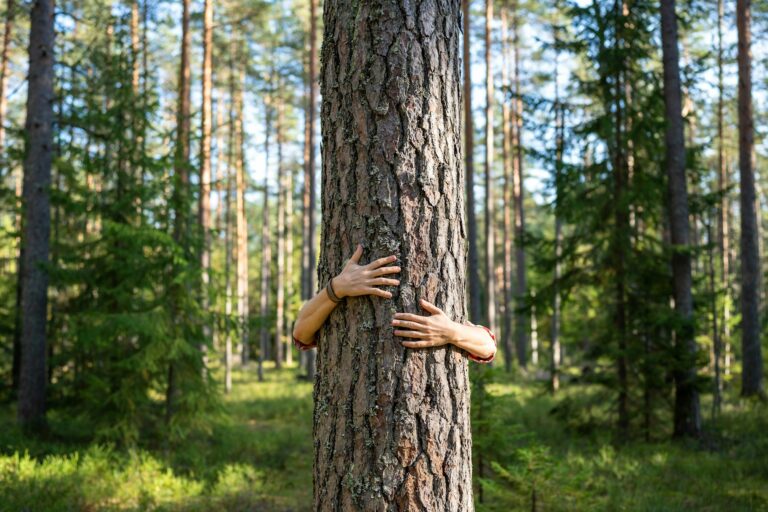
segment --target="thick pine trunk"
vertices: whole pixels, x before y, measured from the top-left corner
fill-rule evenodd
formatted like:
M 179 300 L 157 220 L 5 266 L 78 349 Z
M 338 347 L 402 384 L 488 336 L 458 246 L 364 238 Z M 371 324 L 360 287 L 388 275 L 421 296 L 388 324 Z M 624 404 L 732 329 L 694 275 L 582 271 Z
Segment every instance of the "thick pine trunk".
M 325 4 L 322 82 L 323 101 L 322 116 L 322 201 L 323 223 L 319 279 L 323 285 L 340 270 L 358 242 L 365 247 L 363 261 L 396 253 L 402 266 L 401 283 L 391 301 L 372 297 L 349 298 L 334 311 L 319 333 L 314 419 L 314 510 L 440 510 L 473 511 L 467 356 L 450 346 L 421 350 L 405 350 L 392 335 L 391 320 L 393 311 L 417 312 L 420 297 L 434 302 L 456 321 L 465 321 L 464 211 L 460 129 L 460 3 L 456 0 L 403 4 L 387 1 L 374 8 L 348 0 L 329 0 Z
M 31 23 L 28 52 L 29 58 L 27 112 L 25 131 L 27 139 L 24 164 L 24 177 L 23 196 L 24 214 L 22 239 L 24 245 L 21 282 L 22 291 L 21 300 L 22 321 L 21 326 L 21 350 L 18 404 L 18 420 L 22 425 L 35 428 L 45 426 L 46 402 L 46 341 L 48 276 L 45 267 L 49 260 L 50 229 L 51 225 L 49 188 L 51 184 L 51 170 L 53 153 L 54 49 L 54 0 L 36 0 L 30 14 Z
M 481 311 L 479 261 L 477 242 L 477 222 L 474 206 L 475 202 L 474 187 L 474 126 L 472 114 L 472 101 L 471 94 L 472 90 L 471 73 L 471 19 L 469 11 L 471 0 L 463 0 L 462 5 L 463 31 L 463 89 L 465 162 L 467 209 L 466 215 L 467 223 L 468 249 L 469 313 L 471 321 L 477 323 L 481 322 Z
M 760 312 L 759 297 L 760 269 L 757 219 L 755 210 L 754 145 L 754 130 L 752 106 L 751 55 L 751 0 L 737 0 L 738 60 L 738 108 L 741 231 L 741 305 L 742 317 L 741 325 L 742 335 L 742 396 L 749 396 L 763 393 L 763 375 L 760 333 Z
M 689 210 L 687 190 L 685 148 L 679 63 L 678 34 L 674 0 L 661 0 L 661 29 L 663 57 L 664 92 L 666 121 L 665 146 L 666 150 L 665 161 L 668 184 L 668 209 L 672 251 L 672 263 L 675 310 L 681 324 L 675 334 L 675 387 L 674 436 L 699 436 L 701 427 L 699 396 L 695 386 L 696 374 L 696 342 L 694 337 L 691 256 L 688 251 L 690 243 Z

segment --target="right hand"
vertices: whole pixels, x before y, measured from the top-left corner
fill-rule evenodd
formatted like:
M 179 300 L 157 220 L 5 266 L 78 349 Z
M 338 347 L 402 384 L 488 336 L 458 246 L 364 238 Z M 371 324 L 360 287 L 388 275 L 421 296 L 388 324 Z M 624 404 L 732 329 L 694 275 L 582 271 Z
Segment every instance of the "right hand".
M 350 296 L 375 295 L 386 298 L 392 298 L 392 293 L 375 286 L 396 286 L 400 284 L 399 279 L 384 278 L 383 276 L 400 272 L 400 266 L 383 266 L 397 260 L 396 255 L 380 258 L 366 265 L 358 264 L 363 252 L 363 246 L 358 244 L 356 251 L 348 261 L 340 274 L 332 279 L 332 284 L 334 291 L 339 298 Z

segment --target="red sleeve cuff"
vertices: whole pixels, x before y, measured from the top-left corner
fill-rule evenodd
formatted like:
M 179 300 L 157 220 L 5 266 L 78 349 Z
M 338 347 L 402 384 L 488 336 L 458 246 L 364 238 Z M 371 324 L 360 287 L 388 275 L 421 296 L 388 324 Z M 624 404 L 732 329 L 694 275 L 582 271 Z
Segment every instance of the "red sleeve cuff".
M 485 329 L 489 334 L 493 340 L 495 348 L 494 349 L 494 353 L 490 356 L 486 358 L 481 358 L 473 354 L 468 352 L 468 357 L 472 360 L 479 363 L 488 363 L 492 362 L 495 358 L 496 352 L 496 338 L 493 332 L 487 327 L 483 326 L 478 326 Z
M 314 341 L 308 344 L 306 344 L 300 341 L 296 338 L 292 337 L 294 345 L 298 350 L 303 351 L 307 351 L 312 349 L 313 348 L 317 347 L 317 343 Z

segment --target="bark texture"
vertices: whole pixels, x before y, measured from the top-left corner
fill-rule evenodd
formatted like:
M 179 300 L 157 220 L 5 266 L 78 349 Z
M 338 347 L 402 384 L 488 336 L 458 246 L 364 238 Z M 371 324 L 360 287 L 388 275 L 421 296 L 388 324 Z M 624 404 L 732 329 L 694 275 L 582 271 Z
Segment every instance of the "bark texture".
M 752 87 L 751 74 L 751 0 L 737 0 L 738 62 L 738 109 L 741 228 L 741 282 L 742 288 L 741 301 L 742 319 L 741 323 L 743 368 L 742 373 L 742 395 L 747 396 L 763 393 L 763 374 L 760 336 L 759 299 L 760 268 L 758 238 L 758 228 L 755 207 L 755 184 L 753 159 L 754 143 L 754 130 L 751 91 Z
M 690 241 L 689 213 L 686 176 L 686 167 L 684 133 L 682 111 L 682 96 L 680 79 L 677 23 L 674 0 L 661 0 L 661 17 L 666 128 L 665 139 L 668 188 L 668 210 L 672 249 L 672 264 L 675 310 L 680 320 L 680 327 L 676 330 L 675 347 L 677 356 L 674 369 L 675 385 L 674 436 L 699 436 L 701 427 L 699 396 L 695 385 L 696 375 L 695 358 L 697 349 L 693 329 L 693 305 L 691 267 L 691 256 L 688 250 Z
M 24 208 L 23 231 L 23 260 L 21 264 L 21 309 L 22 313 L 20 375 L 18 401 L 18 420 L 23 425 L 33 427 L 45 425 L 46 401 L 46 333 L 48 276 L 46 266 L 49 260 L 50 230 L 51 226 L 50 201 L 51 170 L 53 153 L 54 49 L 54 0 L 38 0 L 33 3 L 30 15 L 31 22 L 28 52 L 29 58 L 27 110 L 25 129 L 27 140 L 24 164 L 23 204 Z
M 458 0 L 424 1 L 414 5 L 388 1 L 370 4 L 344 0 L 328 0 L 324 8 L 325 34 L 322 55 L 322 193 L 323 233 L 318 277 L 321 286 L 339 272 L 359 241 L 365 248 L 363 261 L 395 253 L 403 270 L 392 300 L 373 297 L 349 298 L 336 309 L 319 333 L 314 419 L 314 510 L 356 510 L 473 511 L 467 356 L 452 346 L 408 351 L 392 335 L 391 319 L 393 311 L 419 312 L 418 298 L 432 301 L 454 320 L 465 321 L 465 249 L 462 154 L 460 136 L 460 5 Z

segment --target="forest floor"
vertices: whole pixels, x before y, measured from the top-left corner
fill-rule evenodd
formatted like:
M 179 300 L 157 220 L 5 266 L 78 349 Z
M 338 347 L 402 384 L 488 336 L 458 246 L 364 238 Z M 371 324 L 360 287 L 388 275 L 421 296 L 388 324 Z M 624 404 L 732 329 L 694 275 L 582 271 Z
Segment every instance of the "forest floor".
M 717 422 L 706 421 L 706 440 L 700 443 L 671 443 L 667 430 L 655 425 L 669 424 L 668 418 L 653 418 L 653 440 L 634 439 L 614 445 L 605 411 L 612 397 L 594 388 L 573 386 L 553 400 L 540 383 L 522 383 L 494 369 L 484 375 L 490 379 L 487 396 L 473 395 L 475 463 L 475 495 L 478 511 L 768 511 L 768 407 L 755 403 L 730 402 Z M 226 414 L 214 421 L 210 432 L 194 435 L 171 451 L 149 447 L 130 450 L 67 439 L 68 424 L 58 419 L 55 411 L 49 416 L 56 441 L 32 441 L 23 437 L 15 426 L 12 406 L 0 408 L 0 511 L 176 510 L 181 511 L 310 511 L 312 493 L 311 384 L 296 377 L 297 369 L 267 370 L 265 383 L 258 383 L 254 371 L 236 371 L 232 393 L 225 398 Z

